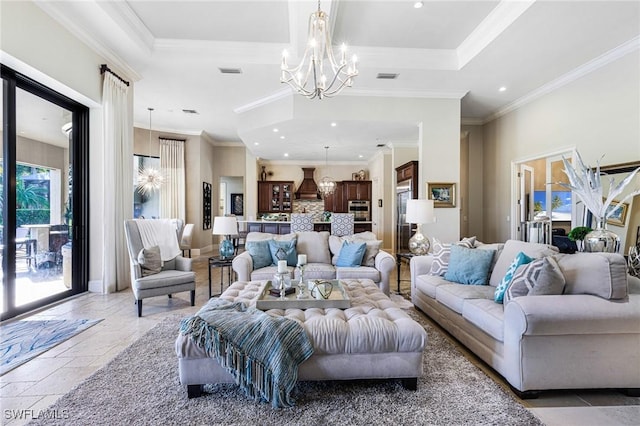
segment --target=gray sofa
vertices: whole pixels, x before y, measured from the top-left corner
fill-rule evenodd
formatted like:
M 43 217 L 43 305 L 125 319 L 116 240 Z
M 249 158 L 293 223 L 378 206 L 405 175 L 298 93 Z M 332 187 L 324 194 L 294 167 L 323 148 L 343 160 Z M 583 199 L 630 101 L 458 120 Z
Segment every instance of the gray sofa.
M 281 235 L 257 232 L 248 233 L 246 239 L 246 245 L 253 241 L 275 240 L 280 241 L 296 240 L 295 246 L 297 254 L 306 254 L 308 262 L 304 270 L 304 279 L 371 279 L 385 294 L 389 296 L 389 279 L 395 267 L 395 260 L 390 254 L 379 249 L 381 243 L 372 232 L 359 233 L 348 237 L 342 237 L 330 236 L 328 231 L 307 231 Z M 274 264 L 255 269 L 252 257 L 248 250 L 233 258 L 232 267 L 240 281 L 270 280 L 278 270 Z M 354 267 L 342 267 L 336 266 L 337 257 L 344 240 L 352 241 L 357 240 L 366 242 L 367 249 L 361 265 Z M 294 278 L 298 278 L 298 273 L 293 266 L 287 267 Z
M 591 253 L 561 254 L 550 251 L 550 246 L 510 240 L 503 244 L 488 244 L 479 246 L 474 250 L 496 250 L 488 285 L 466 285 L 449 282 L 442 276 L 430 274 L 434 256 L 418 256 L 411 259 L 411 291 L 413 303 L 506 379 L 514 391 L 521 397 L 535 397 L 541 390 L 615 388 L 637 396 L 640 387 L 640 280 L 627 274 L 625 259 L 619 254 Z M 565 281 L 564 289 L 560 295 L 529 295 L 513 298 L 502 304 L 494 301 L 494 291 L 516 256 L 520 251 L 534 258 L 552 255 Z

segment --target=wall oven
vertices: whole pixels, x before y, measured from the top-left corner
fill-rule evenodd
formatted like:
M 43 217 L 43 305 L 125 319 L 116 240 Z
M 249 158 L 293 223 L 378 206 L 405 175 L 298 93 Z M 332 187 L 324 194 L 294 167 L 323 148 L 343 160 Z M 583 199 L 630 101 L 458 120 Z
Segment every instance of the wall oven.
M 358 200 L 349 200 L 348 203 L 348 213 L 354 213 L 354 221 L 371 221 L 370 210 L 370 201 Z

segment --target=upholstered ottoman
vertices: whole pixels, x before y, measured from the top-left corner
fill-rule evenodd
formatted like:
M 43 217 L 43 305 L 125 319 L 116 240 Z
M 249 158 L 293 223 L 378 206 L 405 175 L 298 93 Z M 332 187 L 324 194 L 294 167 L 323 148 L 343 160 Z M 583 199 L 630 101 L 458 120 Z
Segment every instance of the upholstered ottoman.
M 423 327 L 413 320 L 369 279 L 341 280 L 352 302 L 349 309 L 273 309 L 266 312 L 271 315 L 282 316 L 298 321 L 308 334 L 314 349 L 313 355 L 298 367 L 298 381 L 373 379 L 400 379 L 406 388 L 416 390 L 417 379 L 423 375 L 423 353 L 427 340 L 427 335 Z M 224 383 L 233 383 L 232 376 L 195 344 L 189 335 L 179 334 L 175 344 L 179 365 L 180 382 L 187 387 L 189 397 L 200 396 L 203 384 Z M 255 306 L 256 299 L 266 285 L 266 281 L 235 282 L 219 297 L 232 302 L 239 301 Z

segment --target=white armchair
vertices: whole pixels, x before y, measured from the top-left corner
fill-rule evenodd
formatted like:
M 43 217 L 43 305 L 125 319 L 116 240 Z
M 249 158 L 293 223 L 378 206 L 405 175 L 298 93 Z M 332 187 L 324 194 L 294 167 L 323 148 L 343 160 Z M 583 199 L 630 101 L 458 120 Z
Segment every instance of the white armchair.
M 190 298 L 191 306 L 195 305 L 195 274 L 192 270 L 192 260 L 178 255 L 173 259 L 165 262 L 159 272 L 148 275 L 143 275 L 142 268 L 137 258 L 144 247 L 140 231 L 138 227 L 138 220 L 126 220 L 124 224 L 127 245 L 130 257 L 131 277 L 131 284 L 138 310 L 138 317 L 142 316 L 142 299 L 167 294 L 170 299 L 173 293 L 190 291 Z M 176 231 L 176 241 L 178 236 Z

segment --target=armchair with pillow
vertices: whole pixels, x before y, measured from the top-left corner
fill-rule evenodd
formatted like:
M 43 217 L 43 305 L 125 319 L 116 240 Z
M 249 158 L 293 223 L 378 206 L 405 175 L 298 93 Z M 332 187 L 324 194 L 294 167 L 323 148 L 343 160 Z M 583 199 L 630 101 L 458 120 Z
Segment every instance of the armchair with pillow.
M 640 389 L 640 280 L 627 274 L 625 258 L 618 254 L 596 253 L 561 254 L 554 246 L 510 240 L 503 244 L 481 244 L 475 241 L 472 248 L 464 241 L 451 244 L 434 243 L 434 254 L 426 256 L 416 256 L 411 259 L 412 300 L 415 306 L 427 314 L 500 374 L 521 397 L 534 397 L 538 391 L 556 389 L 621 388 L 637 395 Z
M 246 251 L 235 257 L 233 261 L 233 268 L 239 281 L 262 280 L 271 280 L 277 271 L 277 260 L 286 259 L 288 268 L 292 275 L 298 278 L 296 269 L 297 255 L 304 254 L 308 257 L 305 269 L 305 279 L 337 279 L 368 278 L 374 281 L 385 294 L 389 294 L 389 279 L 395 267 L 395 259 L 388 253 L 380 249 L 381 242 L 371 231 L 342 237 L 334 236 L 325 231 L 305 231 L 283 235 L 255 232 L 247 234 Z
M 178 241 L 177 231 L 182 225 L 181 221 L 156 219 L 151 220 L 139 219 L 137 220 L 125 220 L 124 229 L 130 258 L 131 278 L 131 284 L 138 310 L 138 317 L 142 317 L 142 299 L 167 294 L 170 299 L 174 293 L 189 291 L 191 306 L 195 305 L 195 274 L 192 270 L 191 259 L 182 257 Z

